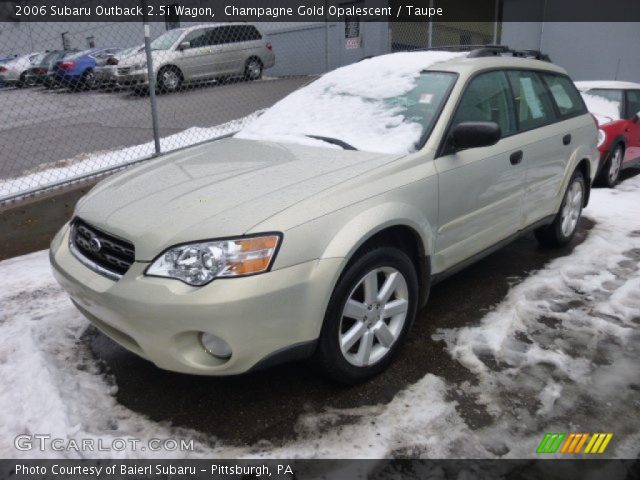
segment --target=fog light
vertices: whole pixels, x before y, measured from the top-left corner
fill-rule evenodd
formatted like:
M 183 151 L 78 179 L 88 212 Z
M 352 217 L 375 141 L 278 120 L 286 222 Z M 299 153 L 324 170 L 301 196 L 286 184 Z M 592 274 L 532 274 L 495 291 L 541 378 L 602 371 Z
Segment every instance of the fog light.
M 200 336 L 200 341 L 205 351 L 211 355 L 218 358 L 223 359 L 227 359 L 231 357 L 232 353 L 231 349 L 228 343 L 222 339 L 215 335 L 201 331 Z

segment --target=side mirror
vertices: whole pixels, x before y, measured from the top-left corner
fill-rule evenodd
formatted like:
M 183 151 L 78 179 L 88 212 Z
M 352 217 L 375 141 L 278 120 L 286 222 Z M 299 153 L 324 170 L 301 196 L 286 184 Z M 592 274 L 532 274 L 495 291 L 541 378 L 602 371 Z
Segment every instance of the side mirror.
M 190 47 L 191 46 L 189 41 L 183 41 L 185 42 L 181 42 L 178 47 L 178 50 L 182 51 L 183 50 L 189 49 Z
M 461 150 L 494 145 L 501 139 L 501 130 L 499 125 L 494 122 L 462 122 L 453 128 L 452 135 L 453 145 L 456 150 Z

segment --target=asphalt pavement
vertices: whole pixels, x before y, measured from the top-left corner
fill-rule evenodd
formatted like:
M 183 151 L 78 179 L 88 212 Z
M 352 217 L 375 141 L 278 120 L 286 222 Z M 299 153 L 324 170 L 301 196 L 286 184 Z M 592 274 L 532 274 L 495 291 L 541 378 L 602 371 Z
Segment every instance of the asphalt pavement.
M 561 249 L 543 249 L 530 233 L 432 288 L 427 306 L 421 310 L 406 342 L 392 366 L 381 375 L 366 383 L 351 387 L 338 386 L 322 377 L 309 362 L 290 363 L 242 376 L 216 378 L 184 375 L 165 371 L 127 351 L 91 327 L 83 337 L 118 386 L 117 401 L 124 406 L 153 420 L 190 428 L 216 437 L 230 444 L 249 445 L 263 439 L 276 444 L 295 437 L 295 425 L 301 414 L 333 408 L 349 408 L 390 402 L 397 393 L 429 373 L 436 375 L 451 383 L 474 382 L 473 375 L 445 352 L 444 343 L 433 341 L 431 337 L 440 328 L 453 328 L 476 324 L 490 309 L 504 298 L 510 287 L 524 279 L 531 272 L 541 268 L 555 258 L 567 255 L 586 238 L 594 224 L 584 217 L 571 244 Z M 456 398 L 458 412 L 472 428 L 479 428 L 490 422 L 490 417 L 482 407 L 462 398 Z
M 75 158 L 83 154 L 116 149 L 153 141 L 149 96 L 127 90 L 117 91 L 97 90 L 76 92 L 65 89 L 48 90 L 40 87 L 22 89 L 10 88 L 0 89 L 0 178 L 9 178 L 21 175 L 39 165 Z M 187 87 L 176 93 L 157 95 L 160 137 L 164 137 L 192 127 L 210 127 L 248 115 L 256 110 L 268 107 L 308 81 L 309 77 L 292 77 L 288 78 L 223 84 L 212 83 Z

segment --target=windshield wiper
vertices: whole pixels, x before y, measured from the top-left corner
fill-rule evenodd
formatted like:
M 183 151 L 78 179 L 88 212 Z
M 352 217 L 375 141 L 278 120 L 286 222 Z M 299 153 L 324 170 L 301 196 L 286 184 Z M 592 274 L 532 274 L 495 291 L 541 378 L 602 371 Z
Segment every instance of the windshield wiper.
M 323 141 L 328 143 L 337 145 L 341 147 L 346 150 L 352 150 L 357 151 L 357 149 L 351 145 L 341 140 L 329 137 L 313 135 L 304 135 L 307 137 L 312 138 Z

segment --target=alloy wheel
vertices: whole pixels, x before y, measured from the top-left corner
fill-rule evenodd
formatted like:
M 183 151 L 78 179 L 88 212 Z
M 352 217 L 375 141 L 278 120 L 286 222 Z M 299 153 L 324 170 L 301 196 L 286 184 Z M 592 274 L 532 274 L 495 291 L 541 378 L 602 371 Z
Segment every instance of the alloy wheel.
M 358 367 L 366 367 L 377 363 L 389 353 L 391 348 L 402 332 L 406 321 L 409 305 L 407 280 L 399 271 L 391 267 L 382 267 L 372 270 L 362 277 L 350 294 L 343 309 L 339 331 L 339 340 L 340 348 L 345 359 L 351 364 Z
M 620 172 L 622 160 L 622 151 L 620 147 L 617 147 L 614 152 L 612 156 L 610 161 L 609 174 L 609 183 L 613 186 L 616 182 L 618 178 Z
M 573 181 L 565 197 L 561 215 L 561 226 L 562 234 L 566 237 L 570 237 L 575 229 L 581 213 L 583 200 L 583 190 L 582 183 L 578 181 Z
M 164 71 L 162 75 L 163 85 L 167 90 L 173 90 L 177 89 L 179 82 L 179 77 L 177 73 L 173 70 L 168 69 Z

